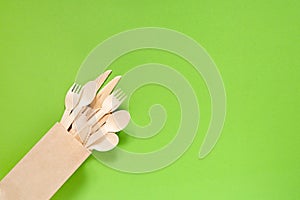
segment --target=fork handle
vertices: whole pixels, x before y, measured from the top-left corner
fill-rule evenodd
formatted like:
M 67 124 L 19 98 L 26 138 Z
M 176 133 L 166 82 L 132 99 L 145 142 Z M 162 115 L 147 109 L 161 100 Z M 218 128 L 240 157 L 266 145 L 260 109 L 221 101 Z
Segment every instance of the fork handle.
M 69 115 L 71 110 L 67 109 L 65 109 L 65 110 L 62 117 L 60 122 L 62 123 L 67 120 L 67 119 Z
M 98 140 L 105 135 L 105 131 L 100 129 L 98 131 L 89 137 L 84 145 L 86 148 L 87 148 L 93 144 Z
M 80 107 L 76 107 L 71 114 L 67 116 L 65 120 L 61 122 L 62 124 L 66 129 L 67 131 L 73 122 L 78 116 L 82 110 L 83 107 L 84 109 L 84 106 Z
M 91 126 L 95 125 L 105 114 L 109 112 L 110 111 L 108 111 L 104 109 L 101 109 L 93 115 L 87 122 L 88 122 L 87 124 Z

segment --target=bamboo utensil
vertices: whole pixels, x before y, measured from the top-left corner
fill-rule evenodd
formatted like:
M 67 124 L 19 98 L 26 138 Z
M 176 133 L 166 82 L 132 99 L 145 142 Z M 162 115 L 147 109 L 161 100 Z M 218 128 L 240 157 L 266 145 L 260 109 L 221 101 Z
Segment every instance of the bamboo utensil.
M 96 111 L 93 115 L 88 121 L 88 125 L 92 125 L 100 119 L 107 113 L 115 111 L 127 97 L 119 88 L 105 99 L 101 108 L 101 109 L 96 110 Z
M 108 151 L 114 149 L 112 148 L 116 147 L 119 141 L 119 137 L 114 133 L 108 133 L 103 137 L 101 138 L 92 145 L 87 148 L 91 151 L 94 150 L 96 150 L 102 152 Z
M 100 119 L 93 127 L 92 125 L 91 134 L 95 133 L 98 129 L 100 129 L 107 120 L 110 115 L 111 117 L 111 113 L 107 114 Z
M 82 115 L 82 116 L 80 119 L 76 120 L 76 123 L 74 123 L 74 128 L 77 130 L 81 130 L 85 127 L 82 127 L 82 124 L 86 122 L 85 116 L 89 116 L 93 113 L 93 109 L 96 109 L 101 107 L 100 102 L 102 101 L 101 99 L 105 97 L 112 92 L 112 91 L 120 80 L 121 76 L 118 76 L 113 79 L 102 89 L 101 89 L 92 102 L 89 106 L 86 111 L 86 115 Z M 100 75 L 95 81 L 97 84 L 96 88 L 99 89 L 107 78 L 111 73 L 112 72 L 111 70 L 107 70 L 104 74 Z
M 113 90 L 116 86 L 120 80 L 121 78 L 121 76 L 117 76 L 109 82 L 104 88 L 100 90 L 95 99 L 91 104 L 90 107 L 95 110 L 98 109 L 100 109 L 103 103 L 103 102 L 107 97 Z
M 75 119 L 79 113 L 81 110 L 82 112 L 82 108 L 88 105 L 93 101 L 100 86 L 101 86 L 101 81 L 103 81 L 102 83 L 104 82 L 101 78 L 97 79 L 93 81 L 90 81 L 84 85 L 82 89 L 81 88 L 82 94 L 79 101 L 79 102 L 74 108 L 71 114 L 65 122 L 65 127 L 68 129 Z
M 91 145 L 106 134 L 106 133 L 111 132 L 118 132 L 126 127 L 130 120 L 130 115 L 127 111 L 123 110 L 119 111 L 118 111 L 110 115 L 107 119 L 105 124 L 93 134 L 89 137 L 85 145 L 87 147 Z
M 72 130 L 76 131 L 80 130 L 84 127 L 87 122 L 88 118 L 87 113 L 91 111 L 91 108 L 90 107 L 86 107 L 83 111 L 76 119 L 72 125 Z
M 111 74 L 112 70 L 108 70 L 106 71 L 96 79 L 97 84 L 96 89 L 97 87 L 97 90 L 102 86 L 105 81 L 109 76 Z
M 77 85 L 73 86 L 66 98 L 66 116 L 63 121 L 66 128 L 73 137 L 85 146 L 90 146 L 94 144 L 108 133 L 117 132 L 125 128 L 125 126 L 129 123 L 130 117 L 129 113 L 126 111 L 120 111 L 114 112 L 126 98 L 126 96 L 121 89 L 112 92 L 120 80 L 121 76 L 118 76 L 113 79 L 97 94 L 97 92 L 111 72 L 110 69 L 103 74 L 94 80 L 87 83 L 82 87 Z M 70 100 L 71 96 L 75 92 L 76 95 L 80 95 L 75 103 Z M 107 144 L 109 140 L 108 139 L 102 140 L 103 144 Z M 102 149 L 98 146 L 101 146 L 100 142 L 95 148 Z
M 81 135 L 84 128 L 85 130 L 86 126 L 93 126 L 106 114 L 110 112 L 112 112 L 116 110 L 124 100 L 125 100 L 126 96 L 119 88 L 118 90 L 114 92 L 106 98 L 102 105 L 101 109 L 100 109 L 94 111 L 95 114 L 90 117 L 87 121 L 87 123 L 84 123 L 84 126 L 80 127 L 81 128 L 77 130 Z
M 82 94 L 81 89 L 82 86 L 75 83 L 74 83 L 68 91 L 66 96 L 65 99 L 65 108 L 66 106 L 61 122 L 66 128 L 67 124 L 67 118 L 74 107 L 78 104 L 81 94 Z
M 96 131 L 102 127 L 104 123 L 106 123 L 107 118 L 112 114 L 108 114 L 106 115 L 99 120 L 96 124 L 92 126 L 87 126 L 91 128 L 85 128 L 79 132 L 78 131 L 78 136 L 79 136 L 81 143 L 82 141 L 84 145 L 85 144 L 90 135 L 94 134 Z
M 70 89 L 69 89 L 65 98 L 65 111 L 61 120 L 61 122 L 66 126 L 64 127 L 68 126 L 66 119 L 70 114 L 72 110 L 76 107 L 79 101 L 82 91 L 82 86 L 76 83 L 74 83 Z M 96 85 L 95 90 L 95 94 L 97 91 L 103 84 L 110 74 L 111 74 L 112 70 L 108 70 L 106 71 L 94 80 L 94 81 Z

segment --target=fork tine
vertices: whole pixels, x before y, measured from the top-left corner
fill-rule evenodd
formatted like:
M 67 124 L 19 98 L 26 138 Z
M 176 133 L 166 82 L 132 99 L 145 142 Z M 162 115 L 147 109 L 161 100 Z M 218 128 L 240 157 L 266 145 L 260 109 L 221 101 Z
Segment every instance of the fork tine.
M 73 83 L 72 87 L 71 85 L 71 90 L 69 91 L 73 92 L 76 87 L 76 83 Z
M 79 84 L 75 84 L 73 91 L 75 94 L 78 86 L 78 85 Z
M 123 95 L 123 93 L 121 92 L 116 96 L 114 97 L 119 100 Z
M 112 94 L 114 96 L 116 96 L 120 93 L 121 89 L 119 89 L 115 90 Z
M 119 99 L 120 95 L 121 97 L 123 93 L 121 89 L 119 92 L 115 97 L 118 99 Z
M 80 84 L 77 89 L 76 93 L 79 94 L 82 88 L 82 86 Z
M 127 95 L 125 93 L 121 93 L 121 95 L 116 99 L 120 100 L 122 99 Z
M 111 94 L 114 94 L 115 95 L 121 91 L 120 87 L 119 89 L 117 89 Z
M 123 91 L 121 91 L 118 96 L 117 99 L 121 99 L 122 97 L 126 95 Z
M 75 94 L 76 92 L 77 94 L 80 89 L 81 85 L 77 84 L 77 86 L 75 92 Z
M 127 97 L 127 95 L 123 96 L 119 101 L 120 101 L 120 105 Z

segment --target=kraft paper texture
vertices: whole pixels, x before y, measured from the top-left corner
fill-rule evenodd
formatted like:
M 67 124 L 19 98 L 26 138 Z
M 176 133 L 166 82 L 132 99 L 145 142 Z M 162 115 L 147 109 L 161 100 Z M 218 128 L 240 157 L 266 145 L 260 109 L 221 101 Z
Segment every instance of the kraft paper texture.
M 56 123 L 46 134 L 18 163 L 0 182 L 0 200 L 39 200 L 50 199 L 54 194 L 64 183 L 89 156 L 92 153 L 84 147 L 74 138 L 70 135 L 60 123 Z

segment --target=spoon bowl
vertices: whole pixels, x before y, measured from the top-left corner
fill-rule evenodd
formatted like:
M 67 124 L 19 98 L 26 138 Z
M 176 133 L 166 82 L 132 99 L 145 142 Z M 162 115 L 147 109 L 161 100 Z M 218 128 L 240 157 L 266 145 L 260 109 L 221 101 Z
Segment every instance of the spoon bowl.
M 129 112 L 124 110 L 120 110 L 120 111 L 115 112 L 110 116 L 108 118 L 106 122 L 103 127 L 107 132 L 118 132 L 124 129 L 128 124 L 130 120 L 130 116 Z

